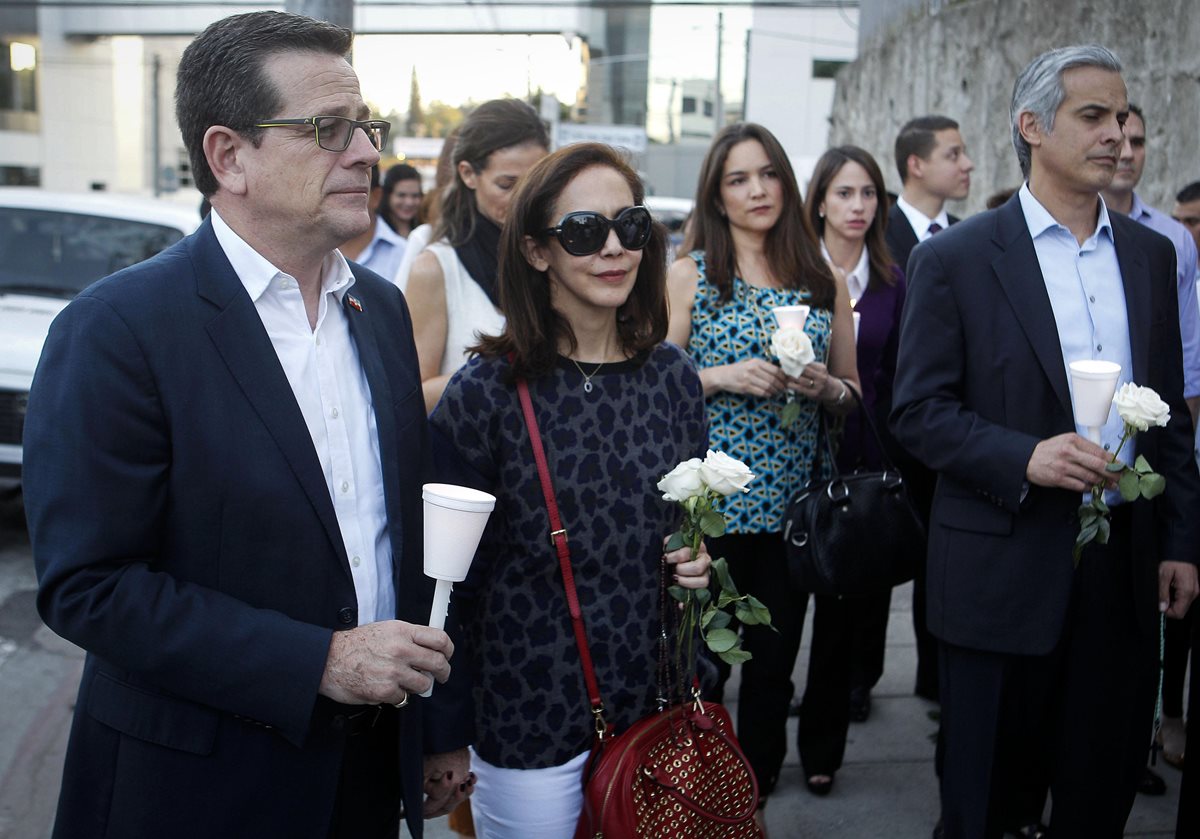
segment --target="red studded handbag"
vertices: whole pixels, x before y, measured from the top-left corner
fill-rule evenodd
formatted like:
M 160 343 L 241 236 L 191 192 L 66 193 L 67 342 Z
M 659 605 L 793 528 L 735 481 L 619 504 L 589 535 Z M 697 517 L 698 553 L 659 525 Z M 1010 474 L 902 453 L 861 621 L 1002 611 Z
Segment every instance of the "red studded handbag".
M 660 710 L 637 721 L 627 731 L 615 736 L 605 718 L 572 572 L 568 546 L 526 382 L 518 380 L 517 387 L 541 481 L 586 684 L 596 735 L 584 775 L 584 805 L 574 839 L 759 839 L 763 835 L 753 817 L 758 804 L 758 786 L 753 772 L 734 735 L 731 719 L 722 705 L 701 701 L 698 682 L 692 677 L 691 699 L 668 705 L 670 660 L 666 622 L 668 613 L 665 568 L 660 569 L 660 616 L 664 622 L 659 644 Z
M 728 837 L 762 837 L 754 818 L 759 796 L 753 773 L 733 734 L 731 720 L 722 705 L 697 700 L 673 706 L 641 719 L 622 734 L 597 744 L 592 773 L 585 782 L 585 804 L 574 839 L 598 839 L 605 836 L 620 839 L 724 839 Z

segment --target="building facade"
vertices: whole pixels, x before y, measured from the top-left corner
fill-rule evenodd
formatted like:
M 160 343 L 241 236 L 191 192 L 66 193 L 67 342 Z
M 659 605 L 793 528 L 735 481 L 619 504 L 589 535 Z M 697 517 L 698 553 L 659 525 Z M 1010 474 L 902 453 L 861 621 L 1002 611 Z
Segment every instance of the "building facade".
M 763 124 L 776 135 L 787 152 L 803 188 L 816 161 L 828 145 L 830 124 L 833 113 L 837 73 L 857 55 L 859 10 L 848 5 L 837 8 L 786 9 L 768 7 L 756 8 L 748 38 L 745 103 L 745 120 Z

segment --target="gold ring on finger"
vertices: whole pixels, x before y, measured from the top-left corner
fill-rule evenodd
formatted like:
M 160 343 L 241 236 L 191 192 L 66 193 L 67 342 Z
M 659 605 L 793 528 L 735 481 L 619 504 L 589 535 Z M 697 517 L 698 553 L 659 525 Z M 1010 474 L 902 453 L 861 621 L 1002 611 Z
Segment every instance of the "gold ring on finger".
M 403 699 L 398 703 L 392 703 L 394 708 L 400 709 L 405 707 L 409 702 L 410 696 L 406 690 L 401 689 L 404 693 Z

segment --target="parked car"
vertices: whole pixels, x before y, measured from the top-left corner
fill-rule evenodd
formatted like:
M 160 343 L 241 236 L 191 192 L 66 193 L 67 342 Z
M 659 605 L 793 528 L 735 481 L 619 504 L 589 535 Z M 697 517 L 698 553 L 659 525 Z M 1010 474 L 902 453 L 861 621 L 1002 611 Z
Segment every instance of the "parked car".
M 668 264 L 676 258 L 685 238 L 685 225 L 691 214 L 694 203 L 693 199 L 650 195 L 645 197 L 645 204 L 655 218 L 666 226 L 668 233 Z
M 199 211 L 170 201 L 97 193 L 79 194 L 59 193 L 27 188 L 0 188 L 0 484 L 11 485 L 19 482 L 22 457 L 22 435 L 29 388 L 51 322 L 73 297 L 97 279 L 152 256 L 194 230 L 200 222 Z

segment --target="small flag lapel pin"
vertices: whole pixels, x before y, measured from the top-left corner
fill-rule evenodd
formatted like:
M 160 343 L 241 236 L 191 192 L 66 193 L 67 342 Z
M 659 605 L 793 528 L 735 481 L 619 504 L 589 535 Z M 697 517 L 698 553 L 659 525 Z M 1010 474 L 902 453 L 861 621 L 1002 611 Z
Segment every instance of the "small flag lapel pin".
M 346 296 L 347 302 L 351 307 L 360 312 L 364 311 L 362 305 L 358 299 L 351 295 L 347 294 Z

